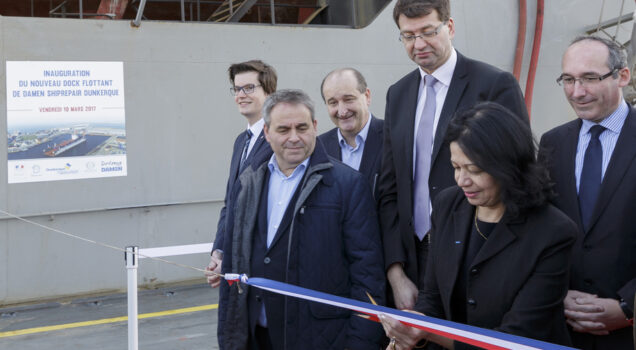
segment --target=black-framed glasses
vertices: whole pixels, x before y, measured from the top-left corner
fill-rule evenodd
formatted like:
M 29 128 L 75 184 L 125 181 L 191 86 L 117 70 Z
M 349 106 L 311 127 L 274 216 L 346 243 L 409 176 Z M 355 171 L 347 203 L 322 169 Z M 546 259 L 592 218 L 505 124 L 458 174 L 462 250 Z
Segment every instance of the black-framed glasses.
M 444 21 L 433 30 L 432 31 L 422 32 L 421 33 L 416 35 L 400 33 L 399 36 L 399 40 L 402 42 L 406 43 L 410 43 L 414 42 L 417 38 L 425 39 L 430 38 L 437 36 L 443 27 L 443 26 L 447 24 L 447 21 Z
M 260 86 L 262 85 L 248 84 L 247 85 L 241 86 L 235 86 L 230 88 L 230 92 L 234 95 L 238 95 L 242 90 L 245 94 L 252 94 L 255 90 L 255 88 Z
M 557 84 L 561 86 L 568 87 L 573 87 L 577 80 L 581 86 L 590 85 L 597 83 L 611 76 L 616 73 L 619 69 L 615 68 L 606 74 L 602 75 L 594 74 L 587 74 L 579 78 L 576 78 L 570 75 L 562 74 L 556 79 Z

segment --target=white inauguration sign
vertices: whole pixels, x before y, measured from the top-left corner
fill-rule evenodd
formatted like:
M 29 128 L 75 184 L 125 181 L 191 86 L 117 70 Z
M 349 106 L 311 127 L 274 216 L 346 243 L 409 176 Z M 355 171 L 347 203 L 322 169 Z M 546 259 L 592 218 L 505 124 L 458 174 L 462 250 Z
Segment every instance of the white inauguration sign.
M 84 62 L 6 61 L 8 168 L 8 183 L 17 183 L 121 176 L 127 175 L 123 62 Z

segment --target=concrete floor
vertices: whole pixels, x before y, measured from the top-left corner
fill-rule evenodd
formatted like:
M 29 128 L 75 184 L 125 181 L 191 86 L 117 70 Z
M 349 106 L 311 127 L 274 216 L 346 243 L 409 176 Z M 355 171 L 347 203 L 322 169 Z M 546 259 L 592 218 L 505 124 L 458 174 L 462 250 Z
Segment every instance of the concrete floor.
M 78 349 L 121 350 L 128 348 L 127 331 L 127 321 L 108 322 L 103 324 L 93 324 L 98 320 L 110 319 L 127 315 L 127 302 L 125 293 L 91 298 L 78 299 L 68 302 L 53 302 L 44 304 L 10 308 L 0 308 L 0 350 L 55 350 Z M 154 316 L 139 320 L 139 349 L 166 350 L 219 349 L 216 338 L 217 308 L 207 310 Z M 172 287 L 140 292 L 138 300 L 139 315 L 208 305 L 216 305 L 218 301 L 218 289 L 212 289 L 206 283 L 196 285 Z M 54 326 L 63 325 L 61 330 L 46 329 L 23 335 L 12 335 L 6 332 Z M 69 324 L 88 321 L 89 325 L 70 329 Z

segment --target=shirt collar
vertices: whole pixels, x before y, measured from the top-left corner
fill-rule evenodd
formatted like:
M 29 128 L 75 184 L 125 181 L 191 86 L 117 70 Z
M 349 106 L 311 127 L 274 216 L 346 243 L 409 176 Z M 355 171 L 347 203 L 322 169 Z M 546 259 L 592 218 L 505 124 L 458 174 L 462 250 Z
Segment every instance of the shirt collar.
M 448 87 L 450 84 L 456 66 L 457 60 L 457 54 L 454 48 L 452 48 L 450 57 L 439 67 L 434 71 L 431 75 L 437 79 L 437 81 Z M 418 67 L 420 72 L 422 84 L 424 81 L 424 77 L 429 74 L 420 67 Z
M 355 138 L 356 142 L 356 150 L 361 144 L 365 144 L 366 140 L 370 126 L 370 124 L 372 117 L 371 113 L 369 113 L 369 117 L 365 125 L 356 136 Z M 342 147 L 349 146 L 343 136 L 339 128 L 337 128 L 337 134 L 339 142 L 339 145 Z
M 248 123 L 247 129 L 251 131 L 252 133 L 252 135 L 259 136 L 264 127 L 264 119 L 262 118 L 257 121 L 257 122 L 250 126 Z
M 280 177 L 288 179 L 293 178 L 299 174 L 303 174 L 308 165 L 311 156 L 307 158 L 300 164 L 296 167 L 290 176 L 286 176 L 280 169 L 276 160 L 276 155 L 272 154 L 268 163 L 268 167 L 271 173 L 277 174 Z
M 629 108 L 625 100 L 622 100 L 617 109 L 599 123 L 597 123 L 587 120 L 582 120 L 583 124 L 582 123 L 581 131 L 583 134 L 587 133 L 592 126 L 596 125 L 600 125 L 613 132 L 619 134 L 629 112 Z

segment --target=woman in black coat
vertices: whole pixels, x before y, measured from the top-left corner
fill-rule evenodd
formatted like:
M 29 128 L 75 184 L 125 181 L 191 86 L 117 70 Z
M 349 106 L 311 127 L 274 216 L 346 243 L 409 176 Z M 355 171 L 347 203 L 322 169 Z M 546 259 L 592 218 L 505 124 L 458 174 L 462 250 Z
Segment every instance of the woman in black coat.
M 571 247 L 575 241 L 576 227 L 572 221 L 548 202 L 552 195 L 545 168 L 536 162 L 536 147 L 530 128 L 502 106 L 494 103 L 483 103 L 456 116 L 448 127 L 447 134 L 457 185 L 440 193 L 433 204 L 431 238 L 432 244 L 427 264 L 425 289 L 420 290 L 415 310 L 426 315 L 540 340 L 566 345 L 570 343 L 564 316 L 563 301 L 568 289 L 568 276 Z M 382 317 L 386 334 L 392 340 L 388 349 L 409 349 L 423 346 L 427 341 L 451 349 L 464 349 L 472 346 L 414 328 L 408 327 L 393 319 Z

